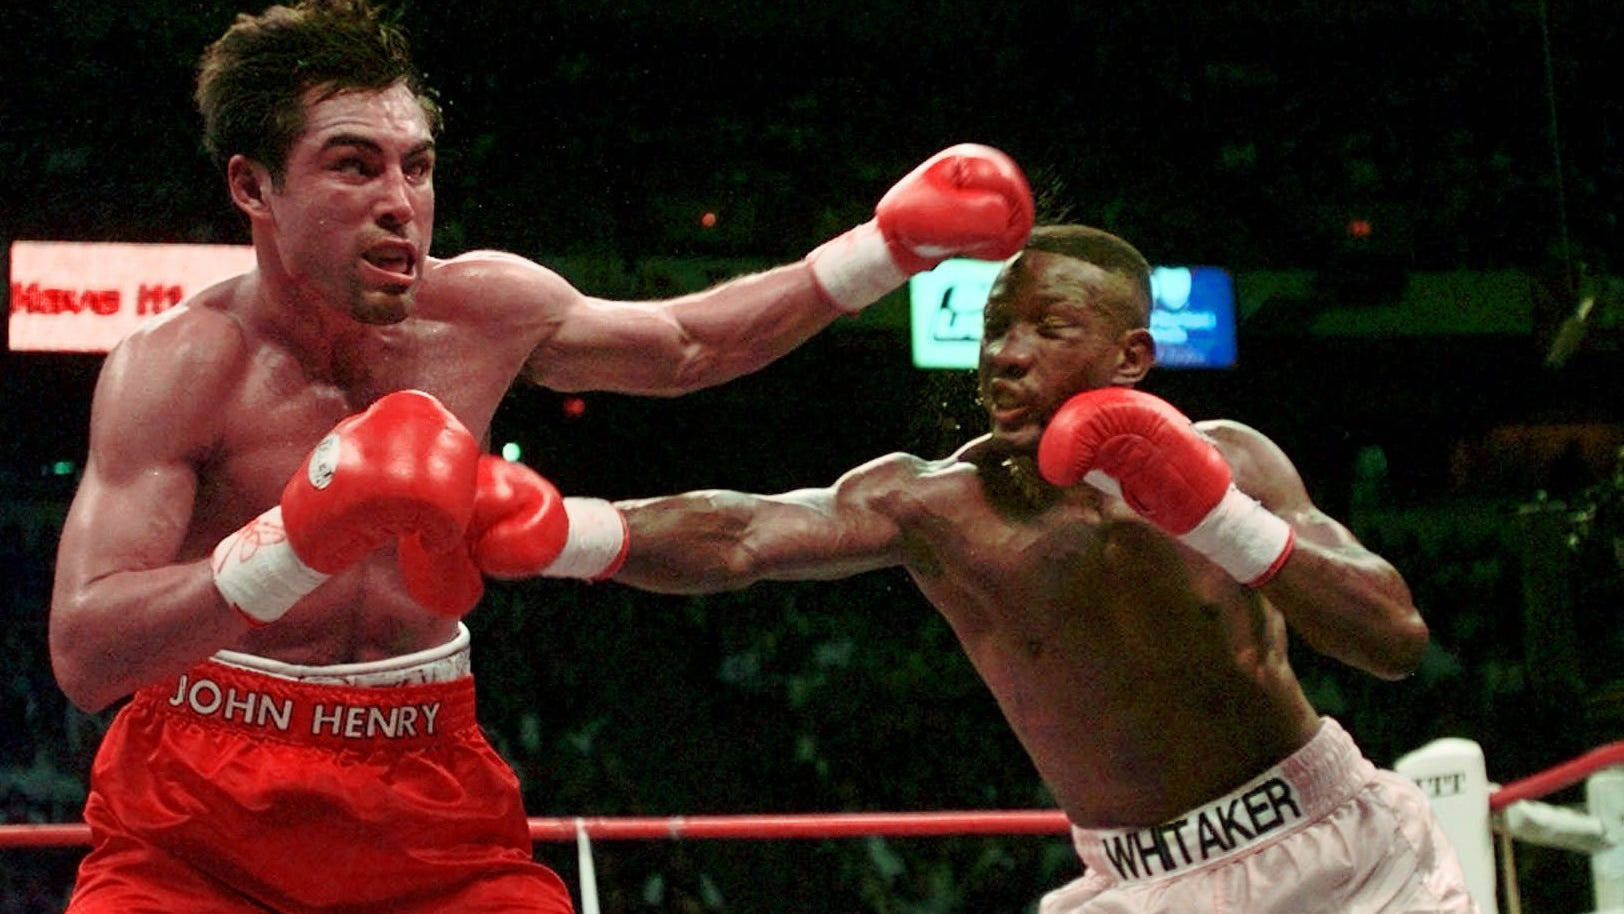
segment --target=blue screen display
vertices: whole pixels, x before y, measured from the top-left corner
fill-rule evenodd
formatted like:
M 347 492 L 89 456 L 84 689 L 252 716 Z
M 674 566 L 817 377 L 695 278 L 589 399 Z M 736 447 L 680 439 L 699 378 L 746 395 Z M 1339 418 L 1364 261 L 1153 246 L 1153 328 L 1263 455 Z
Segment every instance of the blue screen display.
M 1165 266 L 1153 268 L 1151 280 L 1153 299 L 1150 330 L 1157 345 L 1157 364 L 1171 368 L 1231 368 L 1237 360 L 1234 284 L 1228 271 L 1214 266 Z M 920 368 L 974 368 L 977 362 L 984 304 L 1001 263 L 966 259 L 949 259 L 930 271 L 914 275 L 909 282 L 913 363 Z
M 1157 348 L 1157 363 L 1162 366 L 1184 368 L 1231 368 L 1237 359 L 1234 286 L 1229 273 L 1221 268 L 1209 266 L 1154 267 L 1151 278 L 1153 302 L 1149 326 Z

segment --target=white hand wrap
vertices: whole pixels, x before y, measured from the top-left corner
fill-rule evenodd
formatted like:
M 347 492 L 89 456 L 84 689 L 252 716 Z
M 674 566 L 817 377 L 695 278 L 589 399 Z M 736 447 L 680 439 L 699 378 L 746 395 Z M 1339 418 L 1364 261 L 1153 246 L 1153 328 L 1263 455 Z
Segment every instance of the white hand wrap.
M 299 559 L 288 542 L 282 520 L 281 508 L 277 505 L 221 541 L 214 549 L 212 559 L 215 585 L 230 605 L 256 624 L 266 624 L 281 618 L 297 601 L 323 583 L 330 576 L 310 568 Z
M 842 311 L 855 314 L 903 284 L 909 276 L 894 260 L 877 222 L 872 220 L 850 230 L 815 249 L 806 258 L 816 281 L 826 297 Z
M 1178 537 L 1180 541 L 1206 556 L 1243 584 L 1254 587 L 1267 583 L 1278 571 L 1295 547 L 1295 532 L 1291 525 L 1231 484 L 1222 500 L 1192 529 Z
M 594 498 L 569 497 L 562 500 L 568 521 L 568 534 L 561 552 L 540 574 L 547 577 L 601 580 L 614 575 L 624 561 L 628 544 L 628 529 L 623 515 L 610 501 Z
M 1295 545 L 1295 531 L 1287 522 L 1271 512 L 1254 499 L 1231 485 L 1222 499 L 1196 526 L 1177 538 L 1221 567 L 1240 583 L 1254 587 L 1267 583 L 1288 558 Z M 1115 478 L 1099 470 L 1090 470 L 1083 480 L 1114 497 L 1122 497 L 1120 486 Z

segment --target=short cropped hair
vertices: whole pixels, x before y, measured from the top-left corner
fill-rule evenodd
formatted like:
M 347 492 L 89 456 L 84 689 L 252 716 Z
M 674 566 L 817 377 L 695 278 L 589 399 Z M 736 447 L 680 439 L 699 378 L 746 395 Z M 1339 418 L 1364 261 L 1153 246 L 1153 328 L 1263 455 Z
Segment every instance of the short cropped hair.
M 281 179 L 293 143 L 305 127 L 303 104 L 308 91 L 319 88 L 323 99 L 348 91 L 381 91 L 402 83 L 414 93 L 434 135 L 442 128 L 442 114 L 414 63 L 404 31 L 364 0 L 303 0 L 291 6 L 275 5 L 256 16 L 243 14 L 200 56 L 195 99 L 204 121 L 204 145 L 222 171 L 233 155 L 242 154 L 266 166 L 276 181 Z
M 1136 292 L 1132 310 L 1139 318 L 1141 327 L 1148 324 L 1152 298 L 1150 280 L 1151 266 L 1145 257 L 1131 244 L 1118 236 L 1096 228 L 1080 225 L 1043 225 L 1034 228 L 1025 246 L 1026 250 L 1035 250 L 1067 256 L 1086 261 L 1128 280 Z

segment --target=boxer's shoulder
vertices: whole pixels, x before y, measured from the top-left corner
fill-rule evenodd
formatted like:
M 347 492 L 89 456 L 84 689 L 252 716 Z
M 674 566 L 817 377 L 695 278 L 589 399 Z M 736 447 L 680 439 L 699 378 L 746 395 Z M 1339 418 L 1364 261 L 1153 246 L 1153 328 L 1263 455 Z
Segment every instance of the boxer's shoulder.
M 121 441 L 126 450 L 143 453 L 201 453 L 213 443 L 225 405 L 230 402 L 254 362 L 249 332 L 222 302 L 231 296 L 217 293 L 218 287 L 169 309 L 135 329 L 113 348 L 102 368 L 95 395 L 92 420 L 93 440 Z
M 1195 422 L 1194 426 L 1219 452 L 1231 468 L 1235 484 L 1243 491 L 1259 497 L 1283 484 L 1290 485 L 1297 475 L 1291 460 L 1273 440 L 1257 429 L 1238 421 L 1227 419 L 1211 419 Z
M 245 330 L 234 305 L 245 288 L 246 277 L 239 276 L 211 286 L 191 296 L 177 305 L 142 323 L 121 342 L 126 347 L 136 346 L 211 345 L 224 347 L 241 346 Z
M 847 472 L 836 485 L 837 496 L 864 505 L 901 523 L 922 515 L 940 515 L 953 506 L 962 502 L 974 484 L 975 468 L 954 458 L 929 459 L 905 452 L 895 452 L 869 461 Z
M 225 304 L 230 294 L 214 294 L 219 286 L 182 303 L 143 323 L 117 344 L 109 355 L 108 375 L 137 378 L 142 388 L 155 391 L 167 384 L 184 385 L 184 389 L 213 389 L 241 374 L 251 358 L 252 334 Z
M 1192 422 L 1192 426 L 1221 449 L 1228 447 L 1250 447 L 1266 441 L 1266 437 L 1258 430 L 1237 420 L 1221 418 L 1199 420 Z
M 427 319 L 490 321 L 500 323 L 503 316 L 524 317 L 535 315 L 538 305 L 560 304 L 580 297 L 580 293 L 558 273 L 522 256 L 497 250 L 475 250 L 447 259 L 430 258 L 424 270 L 422 282 L 416 294 L 416 315 Z

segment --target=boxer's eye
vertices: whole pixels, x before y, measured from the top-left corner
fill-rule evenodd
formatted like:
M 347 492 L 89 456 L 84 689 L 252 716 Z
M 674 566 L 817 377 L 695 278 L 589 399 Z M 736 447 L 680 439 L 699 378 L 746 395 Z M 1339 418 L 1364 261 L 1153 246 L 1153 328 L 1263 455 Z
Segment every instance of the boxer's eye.
M 360 176 L 364 177 L 373 175 L 375 172 L 364 159 L 356 156 L 347 156 L 336 160 L 330 165 L 331 170 L 348 175 Z

